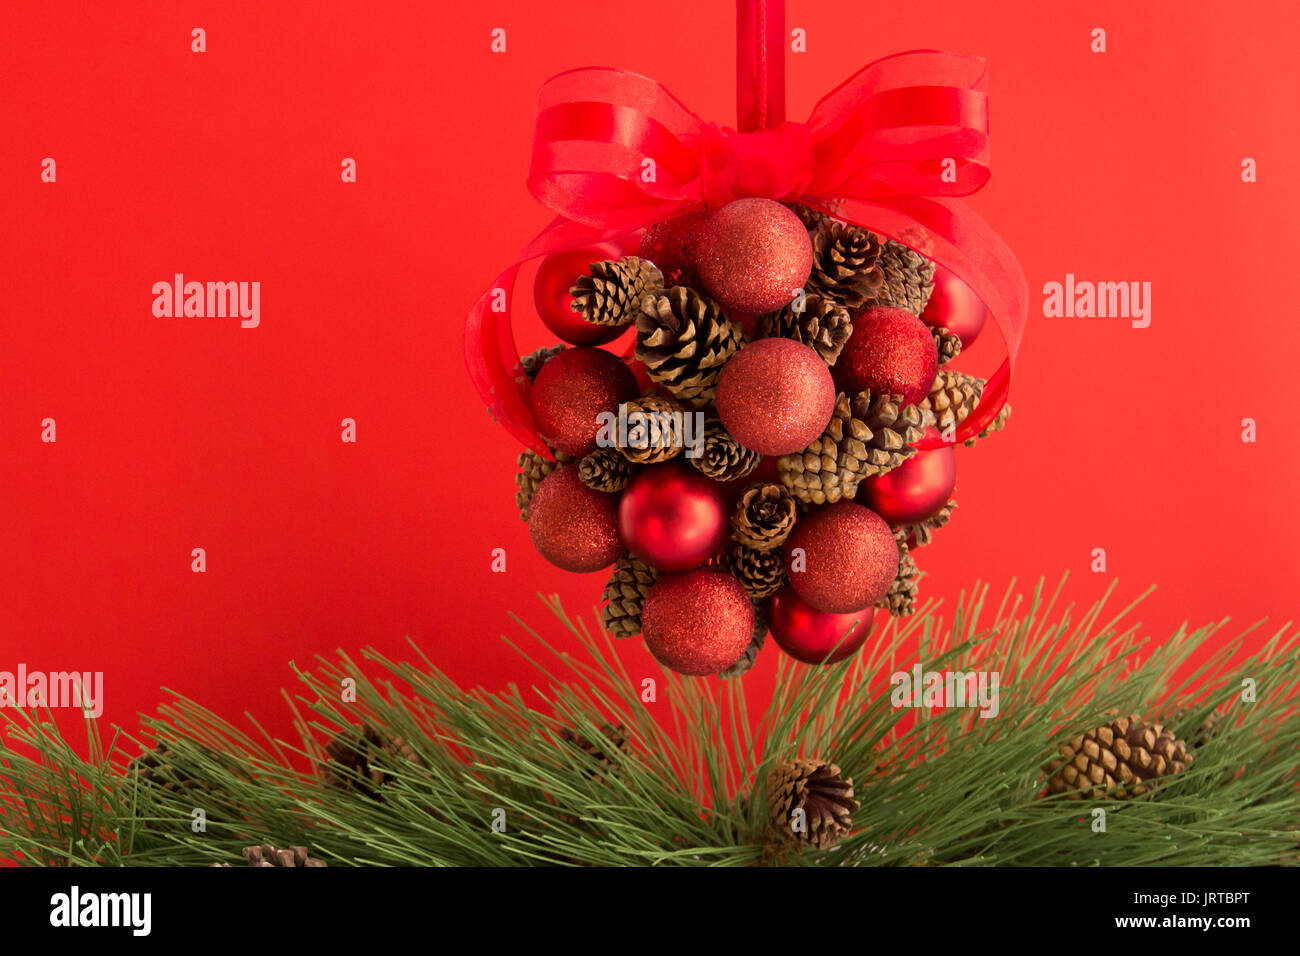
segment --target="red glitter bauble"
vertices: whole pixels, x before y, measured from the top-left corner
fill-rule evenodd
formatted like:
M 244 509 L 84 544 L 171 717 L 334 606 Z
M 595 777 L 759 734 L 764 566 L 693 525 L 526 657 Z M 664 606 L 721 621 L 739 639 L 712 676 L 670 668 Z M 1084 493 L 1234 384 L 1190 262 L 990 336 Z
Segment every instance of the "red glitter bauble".
M 877 603 L 887 592 L 898 572 L 900 558 L 898 545 L 886 521 L 868 509 L 850 501 L 841 502 L 814 510 L 800 519 L 785 546 L 787 569 L 791 585 L 800 596 L 818 610 L 830 613 L 845 613 L 859 611 Z
M 607 567 L 626 552 L 618 531 L 617 496 L 589 489 L 579 478 L 577 465 L 567 465 L 554 469 L 536 488 L 529 506 L 529 532 L 534 545 L 546 560 L 569 572 L 591 572 Z
M 708 217 L 708 211 L 703 209 L 650 225 L 642 235 L 638 255 L 654 263 L 664 276 L 666 286 L 679 285 L 699 285 L 699 279 L 696 268 L 697 243 L 700 230 Z
M 572 310 L 570 290 L 577 278 L 588 273 L 591 263 L 620 258 L 625 254 L 619 245 L 612 243 L 602 243 L 578 249 L 554 254 L 545 258 L 540 265 L 534 281 L 534 301 L 536 309 L 544 324 L 560 339 L 573 345 L 590 346 L 607 343 L 625 333 L 627 327 L 613 327 L 586 322 L 580 315 Z
M 635 375 L 621 359 L 606 351 L 597 348 L 581 347 L 565 350 L 548 360 L 537 375 L 531 390 L 531 405 L 538 431 L 551 446 L 576 458 L 595 450 L 597 434 L 601 424 L 597 417 L 604 412 L 617 413 L 619 405 L 640 396 Z
M 799 661 L 812 664 L 834 663 L 852 655 L 862 646 L 871 632 L 876 612 L 873 608 L 842 614 L 822 612 L 805 601 L 787 584 L 771 598 L 769 608 L 769 628 L 773 639 L 786 654 Z
M 661 664 L 679 673 L 692 676 L 715 674 L 734 664 L 744 653 L 750 642 L 754 626 L 753 607 L 746 591 L 731 574 L 707 568 L 684 573 L 662 575 L 651 588 L 644 602 L 641 619 L 643 637 L 650 652 Z
M 766 455 L 782 455 L 802 450 L 823 433 L 833 413 L 836 393 L 830 370 L 814 350 L 805 345 L 786 338 L 759 339 L 743 347 L 724 365 L 717 389 L 717 410 L 727 431 L 743 446 Z
M 623 539 L 631 553 L 660 571 L 682 571 L 698 567 L 719 551 L 728 534 L 728 512 L 722 487 L 695 469 L 675 463 L 650 466 L 638 473 L 622 494 L 618 509 L 619 526 Z
M 956 483 L 956 461 L 952 445 L 917 452 L 898 466 L 883 474 L 865 479 L 858 486 L 856 500 L 875 512 L 891 525 L 911 524 L 923 521 L 937 514 L 949 500 Z M 925 438 L 937 438 L 941 435 L 936 428 L 925 428 Z
M 934 274 L 934 286 L 932 294 L 921 316 L 922 321 L 932 327 L 945 328 L 960 337 L 963 348 L 970 348 L 983 328 L 987 315 L 987 308 L 975 292 L 963 281 L 943 267 L 936 266 Z
M 904 404 L 915 404 L 927 396 L 938 370 L 938 355 L 932 331 L 916 316 L 904 309 L 882 306 L 873 306 L 852 314 L 853 331 L 833 369 L 834 382 L 841 391 L 853 393 L 868 389 L 877 394 L 902 395 Z
M 698 273 L 706 291 L 725 307 L 739 312 L 762 313 L 773 311 L 791 301 L 808 279 L 812 266 L 812 246 L 807 230 L 796 214 L 777 201 L 759 198 L 748 198 L 733 201 L 710 215 L 700 231 L 696 248 Z

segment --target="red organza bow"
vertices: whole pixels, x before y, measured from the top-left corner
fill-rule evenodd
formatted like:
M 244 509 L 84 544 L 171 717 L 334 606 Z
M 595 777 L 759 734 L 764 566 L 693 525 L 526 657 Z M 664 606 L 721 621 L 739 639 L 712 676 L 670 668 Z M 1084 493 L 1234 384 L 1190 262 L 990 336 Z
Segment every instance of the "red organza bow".
M 989 178 L 986 66 L 982 59 L 932 51 L 913 51 L 874 61 L 821 100 L 805 123 L 788 122 L 753 132 L 740 132 L 701 120 L 653 79 L 613 69 L 585 69 L 559 74 L 542 87 L 528 186 L 536 198 L 559 216 L 477 302 L 466 323 L 466 358 L 471 377 L 496 419 L 528 446 L 549 458 L 529 411 L 528 386 L 511 333 L 509 299 L 519 266 L 530 259 L 620 236 L 703 205 L 712 207 L 750 196 L 800 202 L 894 238 L 930 258 L 970 285 L 985 303 L 1002 336 L 1007 357 L 987 385 L 977 409 L 956 429 L 955 442 L 978 434 L 1003 406 L 1026 317 L 1027 286 L 1013 253 L 981 218 L 955 198 L 977 191 Z

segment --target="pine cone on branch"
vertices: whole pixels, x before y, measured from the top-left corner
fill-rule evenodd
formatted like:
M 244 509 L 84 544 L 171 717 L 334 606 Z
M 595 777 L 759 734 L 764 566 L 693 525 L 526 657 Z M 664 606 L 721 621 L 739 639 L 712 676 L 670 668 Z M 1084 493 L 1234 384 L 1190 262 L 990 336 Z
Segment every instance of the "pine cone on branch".
M 292 868 L 327 867 L 326 863 L 322 860 L 310 857 L 306 847 L 294 846 L 287 849 L 278 849 L 268 843 L 246 847 L 242 851 L 242 855 L 251 867 Z M 231 867 L 231 863 L 213 863 L 212 867 Z
M 766 601 L 752 601 L 755 622 L 753 636 L 750 643 L 740 658 L 733 664 L 718 674 L 719 678 L 728 679 L 741 676 L 753 667 L 756 661 L 757 654 L 761 651 L 768 631 L 769 618 Z
M 961 337 L 943 327 L 935 327 L 933 331 L 938 357 L 940 367 L 950 362 L 959 355 L 963 347 Z
M 754 549 L 733 541 L 726 553 L 724 566 L 741 584 L 753 600 L 760 600 L 774 594 L 785 584 L 787 577 L 783 550 L 779 547 L 763 550 Z
M 885 284 L 885 274 L 876 266 L 882 252 L 880 241 L 875 235 L 858 227 L 832 221 L 828 224 L 823 223 L 812 233 L 813 265 L 808 284 L 809 289 L 846 308 L 857 309 L 873 300 Z
M 987 382 L 983 379 L 948 369 L 940 368 L 927 396 L 919 404 L 925 417 L 925 423 L 934 426 L 942 432 L 959 425 L 977 406 Z
M 666 461 L 682 453 L 684 446 L 682 406 L 670 398 L 651 394 L 626 403 L 623 408 L 627 421 L 626 435 L 618 434 L 619 450 L 632 464 L 648 464 Z
M 609 493 L 619 493 L 626 488 L 635 472 L 635 467 L 620 450 L 613 448 L 597 448 L 579 461 L 579 478 L 586 485 L 594 490 Z
M 872 295 L 872 303 L 907 309 L 918 316 L 923 312 L 933 290 L 934 263 L 923 256 L 893 239 L 887 239 L 882 248 L 876 264 L 883 274 L 884 284 Z
M 944 526 L 950 521 L 952 513 L 957 506 L 957 501 L 949 500 L 935 515 L 923 521 L 899 526 L 899 530 L 905 533 L 911 541 L 909 548 L 923 547 L 931 543 L 934 531 Z
M 700 453 L 695 457 L 687 457 L 690 464 L 709 477 L 721 482 L 731 481 L 745 477 L 757 468 L 763 456 L 743 446 L 730 435 L 716 414 L 710 413 L 706 418 Z
M 625 556 L 617 561 L 602 595 L 602 617 L 605 628 L 616 638 L 624 638 L 641 633 L 641 617 L 645 599 L 657 578 L 657 572 L 649 565 L 635 557 Z
M 578 278 L 570 290 L 572 310 L 580 314 L 585 321 L 595 324 L 609 326 L 626 326 L 635 320 L 645 297 L 663 291 L 663 278 L 658 268 L 650 261 L 634 256 L 629 256 L 619 260 L 605 260 L 591 265 L 589 274 Z
M 1183 772 L 1193 761 L 1193 755 L 1184 741 L 1177 739 L 1160 724 L 1146 722 L 1135 715 L 1117 718 L 1063 745 L 1060 756 L 1048 764 L 1046 771 L 1050 774 L 1047 791 L 1051 794 L 1065 794 L 1071 799 L 1111 797 L 1125 799 L 1142 796 L 1151 792 L 1153 783 L 1159 778 Z
M 760 324 L 759 337 L 786 337 L 802 343 L 814 349 L 830 367 L 834 365 L 853 330 L 849 312 L 845 307 L 818 293 L 812 292 L 788 304 L 778 311 L 765 315 Z
M 852 814 L 861 807 L 854 795 L 852 779 L 844 776 L 838 766 L 814 759 L 797 759 L 777 764 L 769 773 L 767 779 L 767 794 L 770 822 L 774 835 L 781 839 L 801 842 L 818 849 L 829 849 L 852 830 Z
M 584 771 L 587 776 L 594 776 L 600 772 L 609 770 L 615 763 L 614 753 L 630 754 L 625 725 L 606 722 L 598 727 L 604 740 L 592 741 L 567 727 L 561 728 L 559 733 L 562 740 L 583 753 L 592 761 L 593 765 Z
M 749 486 L 742 491 L 731 520 L 733 540 L 751 549 L 762 551 L 778 548 L 787 539 L 794 528 L 797 518 L 797 509 L 794 496 L 781 484 L 759 482 Z
M 521 358 L 521 365 L 531 385 L 544 364 L 556 355 L 564 351 L 566 347 L 562 343 L 548 347 L 540 348 Z
M 919 589 L 920 570 L 911 554 L 907 541 L 907 532 L 895 528 L 894 535 L 900 551 L 899 570 L 887 593 L 877 606 L 888 610 L 892 616 L 903 617 L 911 615 L 914 611 Z
M 416 764 L 420 758 L 411 744 L 401 737 L 382 732 L 368 722 L 359 727 L 347 729 L 337 734 L 324 749 L 333 762 L 325 767 L 323 777 L 329 786 L 342 790 L 354 790 L 379 800 L 382 787 L 394 778 L 385 765 L 392 767 L 395 763 Z
M 657 295 L 648 295 L 643 302 L 641 314 L 637 317 L 635 357 L 646 365 L 650 378 L 666 388 L 681 401 L 700 406 L 712 403 L 716 397 L 717 382 L 724 364 L 743 344 L 744 336 L 739 326 L 728 317 L 720 305 L 687 287 L 677 286 Z

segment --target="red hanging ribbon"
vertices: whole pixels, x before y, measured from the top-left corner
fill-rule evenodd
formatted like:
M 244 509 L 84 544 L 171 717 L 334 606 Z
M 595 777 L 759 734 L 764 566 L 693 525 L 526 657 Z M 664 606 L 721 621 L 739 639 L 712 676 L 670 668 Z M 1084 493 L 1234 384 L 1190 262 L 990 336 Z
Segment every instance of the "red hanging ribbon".
M 749 196 L 801 202 L 904 243 L 966 281 L 989 308 L 1004 342 L 1007 357 L 992 377 L 976 409 L 956 430 L 955 442 L 977 435 L 995 416 L 1007 397 L 1015 357 L 1027 318 L 1028 285 L 1012 252 L 982 219 L 956 198 L 976 192 L 990 177 L 985 63 L 982 59 L 934 51 L 912 51 L 874 61 L 818 102 L 806 123 L 771 123 L 773 104 L 741 101 L 742 122 L 767 124 L 743 133 L 701 120 L 658 83 L 641 75 L 610 69 L 581 69 L 554 76 L 541 90 L 528 186 L 533 195 L 560 217 L 530 243 L 471 310 L 466 323 L 466 360 L 472 381 L 498 421 L 525 444 L 549 458 L 529 410 L 528 389 L 510 327 L 509 294 L 523 261 L 617 237 L 706 204 L 711 207 Z M 740 68 L 754 69 L 741 52 Z M 935 439 L 918 447 L 945 444 Z

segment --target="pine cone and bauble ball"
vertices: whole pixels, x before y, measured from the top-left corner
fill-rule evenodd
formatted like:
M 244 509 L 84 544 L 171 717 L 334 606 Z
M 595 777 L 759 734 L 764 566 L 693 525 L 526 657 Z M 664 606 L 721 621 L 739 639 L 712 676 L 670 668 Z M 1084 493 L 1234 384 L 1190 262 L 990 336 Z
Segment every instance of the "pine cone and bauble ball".
M 1193 755 L 1186 743 L 1157 723 L 1149 723 L 1134 715 L 1117 718 L 1065 744 L 1061 749 L 1061 754 L 1048 765 L 1048 794 L 1066 794 L 1069 799 L 1132 798 L 1149 794 L 1158 779 L 1183 772 L 1193 761 Z

